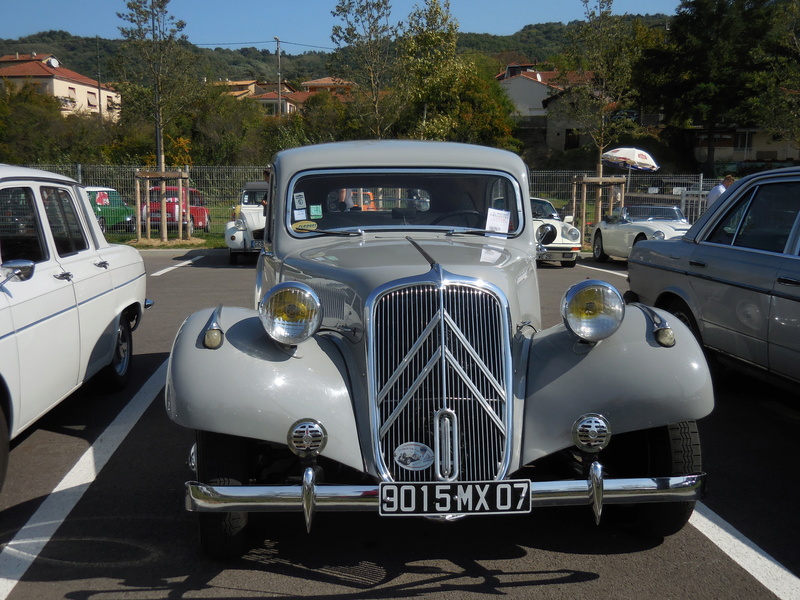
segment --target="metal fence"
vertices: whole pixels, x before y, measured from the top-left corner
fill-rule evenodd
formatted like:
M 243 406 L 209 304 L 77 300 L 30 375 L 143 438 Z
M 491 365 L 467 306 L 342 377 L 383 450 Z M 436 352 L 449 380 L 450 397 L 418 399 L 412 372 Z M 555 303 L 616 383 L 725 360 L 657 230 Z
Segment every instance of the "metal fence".
M 703 212 L 706 192 L 717 184 L 718 180 L 704 179 L 702 175 L 680 175 L 634 172 L 625 174 L 625 204 L 672 205 L 681 207 L 692 222 Z M 264 166 L 209 166 L 169 167 L 168 171 L 189 171 L 189 186 L 202 192 L 211 215 L 211 234 L 221 234 L 245 182 L 264 180 Z M 117 166 L 72 164 L 28 165 L 28 166 L 69 176 L 88 186 L 101 186 L 114 188 L 133 205 L 135 193 L 135 172 L 152 170 L 152 166 L 136 165 Z M 581 203 L 581 180 L 585 177 L 595 177 L 594 171 L 532 171 L 530 175 L 530 195 L 550 200 L 563 215 L 573 214 L 578 218 L 579 208 L 573 202 Z M 588 184 L 587 205 L 587 222 L 591 222 L 598 196 L 606 209 L 609 201 L 616 192 L 611 185 Z

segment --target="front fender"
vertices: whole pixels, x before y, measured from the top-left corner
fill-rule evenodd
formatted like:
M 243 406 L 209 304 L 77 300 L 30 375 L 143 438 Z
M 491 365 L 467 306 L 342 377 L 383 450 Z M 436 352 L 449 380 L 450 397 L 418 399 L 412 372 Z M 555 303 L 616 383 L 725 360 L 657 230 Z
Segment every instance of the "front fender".
M 267 336 L 255 310 L 235 307 L 222 307 L 216 311 L 217 322 L 224 333 L 224 342 L 214 351 L 203 346 L 203 336 L 215 310 L 206 309 L 191 315 L 182 325 L 176 337 L 169 359 L 165 400 L 167 413 L 174 422 L 185 427 L 257 439 L 286 445 L 290 426 L 300 418 L 313 418 L 322 423 L 329 436 L 323 455 L 359 470 L 364 470 L 344 361 L 340 353 L 331 342 L 320 336 L 309 339 L 290 351 L 282 349 Z
M 578 418 L 588 413 L 599 413 L 609 421 L 612 435 L 636 430 L 646 429 L 686 420 L 697 420 L 713 410 L 713 391 L 710 373 L 702 351 L 691 332 L 675 317 L 663 311 L 655 311 L 674 331 L 676 344 L 669 349 L 656 343 L 651 318 L 636 306 L 628 306 L 621 326 L 612 336 L 596 344 L 582 343 L 561 324 L 536 335 L 532 341 L 527 368 L 527 389 L 523 420 L 522 460 L 524 464 L 573 445 L 572 437 L 573 425 Z

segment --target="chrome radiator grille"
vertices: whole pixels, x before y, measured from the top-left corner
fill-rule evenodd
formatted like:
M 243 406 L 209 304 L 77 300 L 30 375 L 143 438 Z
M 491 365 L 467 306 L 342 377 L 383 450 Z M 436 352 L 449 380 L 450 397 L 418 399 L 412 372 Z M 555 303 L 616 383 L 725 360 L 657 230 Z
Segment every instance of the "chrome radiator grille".
M 373 345 L 370 359 L 374 379 L 373 392 L 377 419 L 375 436 L 377 451 L 383 463 L 383 475 L 396 481 L 470 481 L 491 480 L 503 476 L 508 459 L 507 439 L 510 419 L 508 400 L 510 393 L 510 344 L 505 306 L 498 297 L 484 289 L 461 284 L 442 287 L 432 283 L 404 287 L 385 294 L 376 301 L 372 324 Z

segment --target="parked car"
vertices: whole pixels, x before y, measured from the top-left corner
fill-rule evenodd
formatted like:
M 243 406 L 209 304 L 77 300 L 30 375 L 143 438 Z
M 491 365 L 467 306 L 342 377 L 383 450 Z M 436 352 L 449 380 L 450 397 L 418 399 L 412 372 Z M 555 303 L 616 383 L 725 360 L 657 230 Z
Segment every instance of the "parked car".
M 484 147 L 441 142 L 371 141 L 334 143 L 290 149 L 277 154 L 271 170 L 274 182 L 264 246 L 256 267 L 255 307 L 216 306 L 192 314 L 181 326 L 170 354 L 165 400 L 166 412 L 175 423 L 196 431 L 196 443 L 189 453 L 193 479 L 185 484 L 187 509 L 199 512 L 200 543 L 214 557 L 236 556 L 246 550 L 245 535 L 249 512 L 297 511 L 310 529 L 315 511 L 372 511 L 388 518 L 416 516 L 452 521 L 466 515 L 528 513 L 533 507 L 584 504 L 646 535 L 670 535 L 684 526 L 703 487 L 696 421 L 713 408 L 711 380 L 701 349 L 689 330 L 669 313 L 644 306 L 626 307 L 618 291 L 608 283 L 586 279 L 564 292 L 561 324 L 544 330 L 541 321 L 536 263 L 539 244 L 551 244 L 556 232 L 533 225 L 526 164 L 514 153 Z M 355 210 L 330 204 L 331 193 L 350 188 L 372 191 L 379 210 Z
M 646 239 L 664 240 L 681 237 L 691 227 L 678 207 L 654 206 L 626 206 L 613 209 L 611 215 L 603 216 L 601 222 L 595 226 L 592 241 L 593 257 L 600 262 L 605 262 L 610 256 L 627 259 L 634 245 Z
M 233 219 L 226 224 L 225 233 L 225 240 L 229 250 L 229 264 L 236 264 L 240 256 L 260 252 L 264 244 L 264 231 L 266 220 L 266 207 L 263 202 L 267 201 L 269 196 L 269 181 L 246 182 L 234 211 Z
M 537 255 L 537 260 L 558 262 L 564 267 L 572 267 L 576 265 L 578 255 L 581 249 L 581 235 L 579 230 L 571 225 L 571 216 L 568 221 L 562 221 L 554 206 L 548 200 L 537 198 L 531 198 L 532 219 L 535 226 L 542 227 L 549 224 L 555 228 L 556 234 L 555 239 L 540 250 Z
M 166 186 L 167 228 L 176 229 L 180 212 L 183 230 L 191 236 L 195 229 L 201 229 L 210 233 L 211 218 L 203 195 L 196 189 L 187 187 L 183 188 L 183 197 L 179 211 L 178 202 L 178 186 Z M 143 208 L 142 222 L 144 223 L 149 209 L 151 228 L 158 229 L 161 221 L 161 195 L 160 186 L 152 186 L 150 190 L 150 198 L 149 205 Z M 186 208 L 187 194 L 189 201 L 188 215 Z
M 102 232 L 104 233 L 109 230 L 117 230 L 131 232 L 135 232 L 135 211 L 126 203 L 117 190 L 107 187 L 86 186 L 86 190 L 98 220 Z
M 712 205 L 680 240 L 669 242 L 649 241 L 636 246 L 628 261 L 631 298 L 668 310 L 689 326 L 704 346 L 714 352 L 714 356 L 748 369 L 753 373 L 788 382 L 796 391 L 800 378 L 800 269 L 800 168 L 790 168 L 755 174 L 737 181 Z
M 133 334 L 150 302 L 145 299 L 146 281 L 143 261 L 137 250 L 127 246 L 107 244 L 95 215 L 95 206 L 84 190 L 75 180 L 48 172 L 0 164 L 0 488 L 4 478 L 8 460 L 9 442 L 94 375 L 102 376 L 110 390 L 124 386 L 130 377 L 133 357 Z

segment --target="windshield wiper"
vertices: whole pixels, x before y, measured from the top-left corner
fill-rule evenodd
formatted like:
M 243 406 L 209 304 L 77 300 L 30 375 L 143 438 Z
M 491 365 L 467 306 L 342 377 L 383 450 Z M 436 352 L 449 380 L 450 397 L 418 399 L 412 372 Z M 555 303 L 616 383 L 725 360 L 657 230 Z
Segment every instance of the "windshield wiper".
M 485 235 L 483 234 L 499 235 L 508 237 L 513 234 L 510 232 L 505 232 L 492 230 L 471 228 L 459 228 L 450 230 L 444 235 L 449 236 L 458 234 L 475 235 Z
M 316 233 L 325 235 L 340 236 L 361 236 L 365 233 L 362 229 L 359 228 L 355 229 L 347 229 L 327 230 L 323 229 L 307 230 L 302 230 L 305 232 L 312 233 Z

